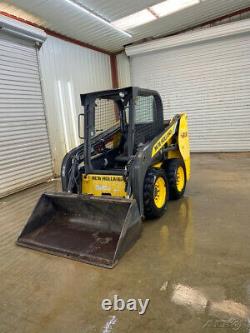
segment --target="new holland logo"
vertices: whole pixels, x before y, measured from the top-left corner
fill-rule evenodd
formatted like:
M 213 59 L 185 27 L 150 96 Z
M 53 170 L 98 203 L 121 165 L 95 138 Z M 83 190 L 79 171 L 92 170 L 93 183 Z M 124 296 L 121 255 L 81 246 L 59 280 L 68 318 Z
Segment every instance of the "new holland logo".
M 112 181 L 114 182 L 119 181 L 117 182 L 121 181 L 119 182 L 123 181 L 123 178 L 118 176 L 101 176 L 95 175 L 97 176 L 91 176 L 90 178 L 94 180 L 101 181 Z
M 164 133 L 161 138 L 157 141 L 153 147 L 152 152 L 152 157 L 156 155 L 163 147 L 167 142 L 173 135 L 175 133 L 176 125 L 177 124 L 175 124 Z

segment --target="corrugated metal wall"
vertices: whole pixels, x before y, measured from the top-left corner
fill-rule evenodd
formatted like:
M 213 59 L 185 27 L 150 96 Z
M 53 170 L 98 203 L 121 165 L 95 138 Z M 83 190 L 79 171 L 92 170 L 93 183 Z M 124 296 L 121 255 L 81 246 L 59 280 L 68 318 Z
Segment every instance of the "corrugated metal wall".
M 130 66 L 130 64 L 128 56 L 124 53 L 121 53 L 116 56 L 117 62 L 118 79 L 119 87 L 127 87 L 131 85 Z
M 45 180 L 52 176 L 52 167 L 44 109 L 43 99 L 42 95 L 37 54 L 35 43 L 29 42 L 15 38 L 3 32 L 0 32 L 0 197 Z
M 177 113 L 187 112 L 189 117 L 189 125 L 192 151 L 243 151 L 250 150 L 250 82 L 249 78 L 250 72 L 250 33 L 196 44 L 174 48 L 132 57 L 131 66 L 132 84 L 157 90 L 162 94 L 166 119 Z
M 42 82 L 44 92 L 49 132 L 54 169 L 57 175 L 59 175 L 62 160 L 65 154 L 71 149 L 80 143 L 78 136 L 77 115 L 83 111 L 80 102 L 80 94 L 88 92 L 112 88 L 112 84 L 110 64 L 110 57 L 107 55 L 49 36 L 47 40 L 43 45 L 40 51 L 40 58 Z

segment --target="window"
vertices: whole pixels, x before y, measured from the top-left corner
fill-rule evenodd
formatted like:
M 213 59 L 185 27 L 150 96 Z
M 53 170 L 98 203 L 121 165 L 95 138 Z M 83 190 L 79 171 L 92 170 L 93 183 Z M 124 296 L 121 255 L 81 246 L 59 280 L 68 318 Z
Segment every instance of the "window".
M 95 132 L 93 136 L 97 135 L 106 130 L 112 127 L 117 124 L 117 116 L 118 110 L 116 105 L 114 101 L 109 99 L 98 99 L 96 100 L 95 113 Z
M 154 116 L 155 100 L 153 96 L 137 96 L 135 104 L 135 123 L 138 124 L 152 123 L 154 120 Z

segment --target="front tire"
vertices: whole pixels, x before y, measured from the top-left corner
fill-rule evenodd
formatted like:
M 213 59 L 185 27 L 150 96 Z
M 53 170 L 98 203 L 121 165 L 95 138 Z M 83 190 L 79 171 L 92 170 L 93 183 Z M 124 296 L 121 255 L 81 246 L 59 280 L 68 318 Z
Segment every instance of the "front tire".
M 165 171 L 160 169 L 152 169 L 154 168 L 148 170 L 144 182 L 144 213 L 146 218 L 149 219 L 157 218 L 163 215 L 167 203 L 168 197 L 168 184 L 166 176 Z

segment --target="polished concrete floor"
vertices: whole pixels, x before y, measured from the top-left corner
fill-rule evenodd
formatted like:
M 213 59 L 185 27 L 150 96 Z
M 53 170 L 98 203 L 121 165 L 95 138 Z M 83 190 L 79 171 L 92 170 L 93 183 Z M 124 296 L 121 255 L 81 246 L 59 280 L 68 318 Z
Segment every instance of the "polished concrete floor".
M 151 332 L 155 333 L 180 332 L 190 333 L 203 332 L 250 332 L 249 314 L 250 302 L 250 154 L 201 154 L 192 156 L 192 179 L 188 185 L 185 197 L 177 202 L 170 202 L 165 215 L 158 221 L 145 222 L 141 238 L 129 252 L 123 257 L 115 268 L 111 270 L 100 268 L 16 246 L 15 241 L 26 221 L 37 199 L 43 191 L 60 191 L 60 183 L 55 181 L 32 188 L 0 200 L 0 332 L 41 332 L 108 333 Z M 100 302 L 105 298 L 113 299 L 114 294 L 126 300 L 130 298 L 151 299 L 144 315 L 129 311 L 103 311 Z

